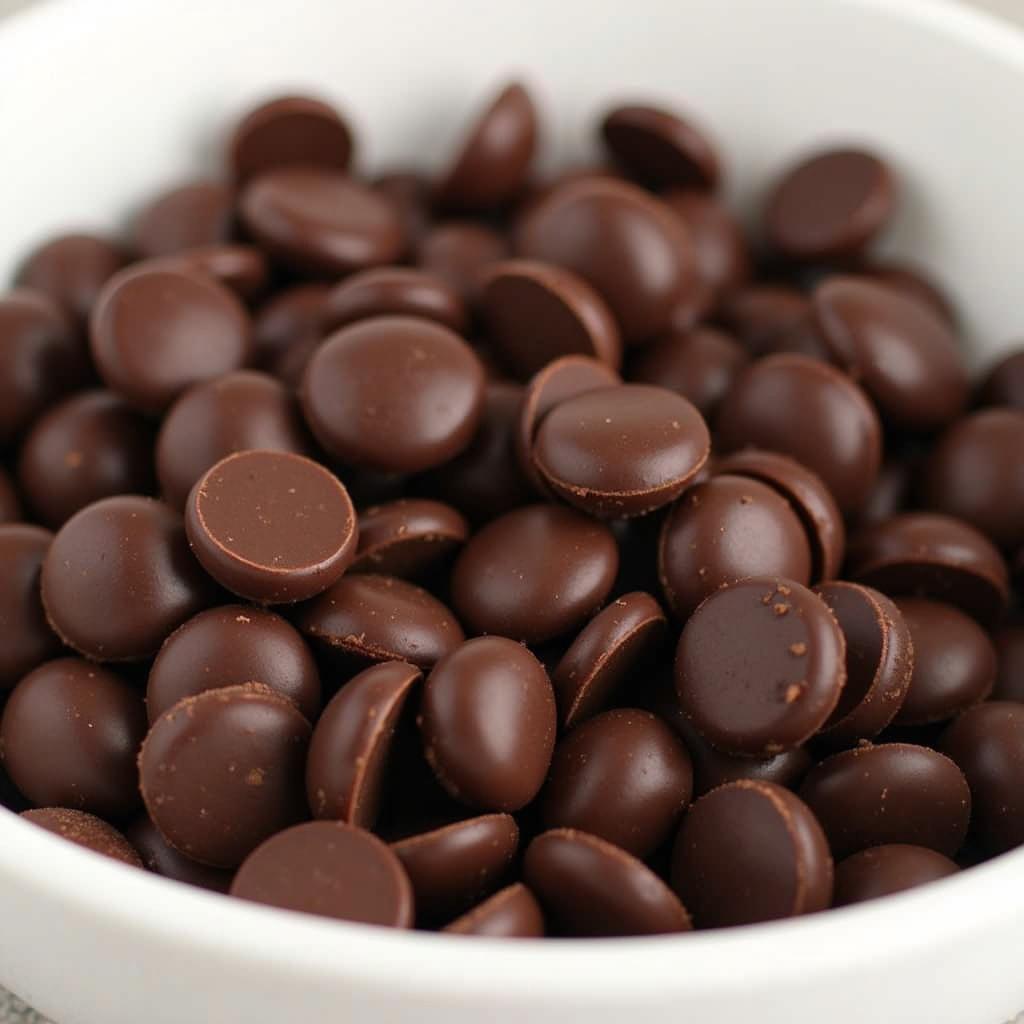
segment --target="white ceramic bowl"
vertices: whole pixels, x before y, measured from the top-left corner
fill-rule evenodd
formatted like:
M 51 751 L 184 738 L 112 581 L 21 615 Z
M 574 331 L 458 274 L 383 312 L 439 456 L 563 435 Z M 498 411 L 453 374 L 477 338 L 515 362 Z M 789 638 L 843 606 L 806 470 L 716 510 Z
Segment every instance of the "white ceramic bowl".
M 34 240 L 69 225 L 109 228 L 158 187 L 214 165 L 221 126 L 254 99 L 285 87 L 310 88 L 336 98 L 357 121 L 364 165 L 401 161 L 433 166 L 482 92 L 510 71 L 524 73 L 548 101 L 551 150 L 563 157 L 583 156 L 595 113 L 613 96 L 661 97 L 695 111 L 712 126 L 729 161 L 731 195 L 747 208 L 770 173 L 805 145 L 847 139 L 871 141 L 891 157 L 906 188 L 901 214 L 886 251 L 925 262 L 958 299 L 974 356 L 987 359 L 1024 329 L 1020 258 L 1024 243 L 1020 188 L 1024 173 L 1024 36 L 942 0 L 525 0 L 514 3 L 459 0 L 208 0 L 172 4 L 129 0 L 63 0 L 14 17 L 0 28 L 0 281 Z M 1000 1024 L 1024 1008 L 1024 850 L 914 893 L 802 920 L 678 938 L 508 943 L 376 930 L 266 909 L 193 890 L 88 854 L 0 811 L 0 980 L 62 1024 L 335 1024 L 340 1021 L 433 1024 L 564 1024 L 568 1021 L 721 1024 L 861 1024 L 865 1021 Z

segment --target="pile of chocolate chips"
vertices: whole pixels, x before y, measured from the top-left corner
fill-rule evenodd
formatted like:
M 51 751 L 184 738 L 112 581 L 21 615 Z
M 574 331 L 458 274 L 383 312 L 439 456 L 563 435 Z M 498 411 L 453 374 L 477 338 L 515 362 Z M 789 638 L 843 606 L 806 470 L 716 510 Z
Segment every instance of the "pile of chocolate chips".
M 1024 568 L 1024 350 L 971 386 L 951 303 L 918 271 L 870 255 L 899 202 L 893 169 L 859 148 L 818 151 L 785 170 L 765 195 L 755 240 L 720 199 L 721 158 L 703 129 L 665 109 L 620 105 L 598 127 L 608 162 L 538 179 L 532 168 L 542 129 L 528 91 L 512 83 L 485 108 L 438 177 L 402 168 L 369 180 L 352 172 L 354 136 L 338 111 L 314 98 L 284 97 L 254 109 L 232 133 L 224 179 L 181 184 L 138 209 L 126 238 L 65 234 L 32 251 L 0 305 L 0 560 L 3 802 L 39 825 L 139 868 L 253 901 L 355 921 L 491 936 L 627 935 L 729 926 L 814 912 L 921 885 L 1024 843 L 1024 627 L 1016 614 L 1010 573 Z

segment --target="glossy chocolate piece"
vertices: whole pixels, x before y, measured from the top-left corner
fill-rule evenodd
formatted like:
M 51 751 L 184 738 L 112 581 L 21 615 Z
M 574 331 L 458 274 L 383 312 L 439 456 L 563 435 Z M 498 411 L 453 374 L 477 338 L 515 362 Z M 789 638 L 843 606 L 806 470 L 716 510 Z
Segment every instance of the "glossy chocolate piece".
M 325 467 L 311 459 L 288 452 L 255 450 L 238 452 L 219 461 L 196 482 L 186 504 L 185 523 L 189 544 L 198 561 L 217 582 L 241 597 L 266 604 L 291 603 L 311 599 L 338 581 L 355 554 L 358 532 L 355 511 L 345 486 Z
M 465 638 L 462 629 L 451 611 L 427 591 L 402 579 L 370 574 L 353 574 L 342 578 L 332 587 L 298 609 L 295 621 L 301 631 L 325 650 L 339 656 L 341 661 L 362 668 L 371 663 L 394 660 L 407 661 L 421 668 L 430 668 L 442 657 L 459 646 Z
M 363 828 L 372 828 L 376 822 L 381 802 L 383 785 L 398 720 L 413 689 L 422 678 L 420 670 L 408 663 L 389 661 L 370 667 L 347 682 L 325 707 L 314 728 L 306 768 L 306 789 L 310 807 L 315 817 L 345 821 Z
M 141 791 L 150 817 L 169 844 L 188 857 L 213 867 L 235 868 L 264 840 L 307 816 L 304 788 L 304 768 L 311 727 L 292 702 L 255 682 L 210 691 L 184 699 L 154 722 L 138 755 Z
M 138 853 L 145 868 L 158 875 L 215 892 L 228 893 L 233 876 L 232 872 L 201 864 L 188 858 L 169 845 L 144 811 L 125 828 L 125 836 Z
M 232 881 L 231 895 L 259 903 L 336 919 L 400 928 L 411 928 L 414 917 L 413 893 L 408 877 L 394 853 L 374 835 L 342 822 L 319 821 L 300 824 L 271 836 L 247 857 Z
M 806 531 L 792 506 L 773 488 L 753 478 L 722 474 L 690 488 L 669 512 L 662 528 L 658 550 L 658 573 L 668 606 L 684 621 L 703 600 L 723 586 L 751 576 L 780 576 L 806 585 L 811 580 L 811 552 Z
M 219 283 L 244 300 L 250 302 L 260 297 L 267 288 L 271 275 L 270 263 L 262 250 L 252 245 L 232 243 L 218 243 L 193 247 L 151 263 L 165 267 L 203 275 Z
M 653 853 L 672 832 L 691 797 L 693 776 L 689 753 L 671 729 L 649 712 L 626 708 L 603 712 L 569 732 L 557 745 L 542 798 L 542 814 L 545 827 L 577 829 L 598 836 L 642 859 Z
M 240 368 L 252 357 L 251 325 L 245 309 L 231 292 L 206 275 L 156 264 L 139 264 L 112 277 L 99 296 L 90 320 L 91 350 L 96 366 L 108 387 L 138 409 L 148 413 L 161 413 L 189 386 Z
M 100 818 L 81 810 L 59 807 L 47 807 L 23 811 L 20 816 L 31 823 L 82 847 L 134 867 L 142 867 L 142 861 L 137 851 L 123 835 Z
M 1016 623 L 1004 627 L 991 635 L 997 658 L 997 672 L 991 696 L 995 700 L 1011 700 L 1024 703 L 1024 627 Z
M 753 357 L 759 357 L 785 350 L 793 333 L 802 333 L 802 328 L 810 321 L 812 310 L 810 299 L 802 292 L 790 286 L 770 283 L 753 283 L 741 286 L 727 296 L 718 311 L 718 318 L 745 346 Z
M 523 869 L 524 880 L 540 901 L 549 924 L 556 934 L 583 937 L 646 935 L 685 932 L 692 928 L 689 914 L 676 895 L 641 861 L 605 840 L 571 829 L 555 829 L 538 836 L 527 849 Z
M 5 768 L 18 789 L 36 805 L 74 808 L 115 819 L 134 810 L 139 803 L 136 757 L 147 727 L 144 703 L 136 689 L 110 671 L 78 658 L 62 658 L 42 664 L 23 678 L 13 690 L 4 709 L 0 732 Z
M 403 498 L 392 502 L 367 508 L 359 513 L 359 542 L 356 556 L 348 572 L 368 572 L 412 579 L 418 579 L 448 561 L 469 536 L 469 526 L 464 517 L 453 507 L 430 499 Z
M 484 274 L 490 265 L 511 255 L 508 240 L 493 228 L 473 221 L 452 220 L 439 222 L 423 234 L 415 248 L 415 263 L 421 268 L 443 279 L 470 304 L 478 300 Z
M 924 747 L 906 743 L 889 743 L 878 745 L 867 744 L 832 755 L 811 770 L 798 792 L 820 821 L 837 861 L 870 846 L 897 843 L 921 845 L 952 857 L 963 844 L 971 814 L 971 794 L 963 773 L 950 758 Z
M 316 664 L 302 637 L 287 620 L 268 610 L 240 604 L 234 604 L 208 609 L 189 619 L 165 640 L 149 671 L 146 693 L 147 712 L 151 723 L 184 698 L 195 696 L 211 689 L 257 681 L 294 703 L 308 720 L 314 721 L 321 709 L 321 684 Z
M 428 924 L 448 920 L 472 906 L 499 887 L 508 873 L 518 848 L 519 831 L 514 818 L 507 814 L 490 814 L 458 822 L 404 839 L 391 845 L 412 883 L 419 924 Z
M 957 311 L 950 297 L 931 276 L 929 272 L 920 267 L 907 264 L 880 263 L 873 260 L 871 263 L 859 267 L 858 272 L 903 294 L 926 304 L 938 315 L 955 328 L 959 319 Z
M 469 640 L 439 661 L 426 680 L 419 723 L 427 759 L 438 780 L 453 797 L 470 806 L 496 811 L 516 811 L 527 805 L 539 792 L 551 763 L 556 727 L 555 697 L 546 671 L 526 647 L 498 635 Z
M 136 661 L 155 654 L 165 638 L 187 619 L 212 602 L 215 590 L 190 552 L 181 517 L 164 504 L 148 498 L 127 495 L 104 499 L 79 511 L 57 532 L 42 566 L 41 597 L 50 625 L 65 643 L 86 656 L 101 661 Z
M 982 534 L 961 520 L 935 513 L 905 513 L 860 530 L 852 536 L 848 550 L 847 572 L 852 579 L 872 586 L 891 596 L 918 596 L 948 602 L 961 608 L 985 624 L 995 622 L 1007 604 L 1009 586 L 1007 566 L 1000 554 Z
M 217 181 L 201 180 L 180 185 L 159 194 L 136 214 L 132 228 L 133 246 L 142 258 L 152 258 L 173 255 L 192 248 L 230 242 L 234 226 L 234 194 L 228 185 Z
M 895 720 L 898 725 L 920 725 L 951 719 L 969 707 L 987 698 L 992 689 L 997 669 L 997 655 L 989 636 L 974 620 L 953 605 L 917 598 L 899 598 L 896 602 L 912 638 L 914 650 L 914 669 L 908 692 Z
M 790 791 L 767 781 L 741 780 L 721 786 L 700 798 L 685 816 L 673 849 L 671 884 L 690 911 L 697 928 L 716 928 L 792 917 L 824 910 L 832 904 L 833 864 L 824 833 L 808 807 Z
M 289 287 L 277 292 L 255 312 L 253 324 L 254 357 L 253 365 L 277 377 L 291 388 L 297 387 L 310 357 L 327 332 L 324 328 L 324 307 L 332 287 L 323 283 L 313 282 Z
M 485 375 L 478 357 L 458 335 L 442 325 L 414 317 L 381 317 L 343 327 L 319 347 L 307 367 L 302 386 L 302 404 L 309 427 L 328 453 L 347 463 L 375 470 L 407 473 L 423 471 L 453 458 L 469 444 L 482 415 Z
M 845 639 L 828 607 L 817 595 L 792 580 L 761 576 L 744 580 L 713 593 L 686 622 L 677 649 L 675 668 L 676 687 L 684 712 L 701 735 L 724 753 L 764 758 L 801 745 L 822 727 L 835 708 L 846 679 Z
M 546 505 L 533 505 L 512 511 L 485 526 L 470 539 L 456 561 L 451 580 L 452 603 L 467 627 L 477 633 L 492 633 L 528 643 L 541 643 L 580 627 L 605 601 L 615 580 L 619 562 L 618 548 L 609 528 L 572 510 Z
M 533 461 L 548 487 L 561 499 L 600 518 L 619 518 L 645 514 L 673 501 L 701 471 L 710 453 L 710 437 L 705 423 L 697 409 L 683 397 L 664 388 L 640 384 L 630 384 L 588 392 L 560 403 L 542 421 L 533 442 Z
M 101 499 L 127 493 L 148 494 L 155 492 L 153 448 L 155 435 L 151 422 L 114 393 L 104 390 L 89 390 L 66 399 L 39 418 L 25 437 L 18 458 L 18 477 L 21 488 L 35 515 L 54 530 L 82 508 Z
M 955 874 L 960 870 L 956 863 L 936 851 L 923 847 L 904 844 L 889 844 L 866 849 L 848 857 L 836 866 L 834 906 L 844 906 L 898 893 Z
M 526 886 L 517 882 L 495 893 L 442 929 L 445 933 L 461 935 L 473 935 L 491 938 L 542 938 L 545 933 L 543 915 L 537 900 Z
M 1010 349 L 1007 354 L 992 366 L 980 383 L 977 392 L 978 403 L 983 406 L 1003 406 L 1024 409 L 1024 351 L 1018 347 Z
M 724 453 L 752 446 L 777 451 L 791 456 L 815 472 L 829 488 L 844 515 L 856 512 L 869 494 L 881 464 L 882 437 L 878 415 L 862 391 L 847 376 L 833 367 L 802 355 L 782 354 L 761 359 L 742 373 L 720 407 L 716 422 L 717 438 Z

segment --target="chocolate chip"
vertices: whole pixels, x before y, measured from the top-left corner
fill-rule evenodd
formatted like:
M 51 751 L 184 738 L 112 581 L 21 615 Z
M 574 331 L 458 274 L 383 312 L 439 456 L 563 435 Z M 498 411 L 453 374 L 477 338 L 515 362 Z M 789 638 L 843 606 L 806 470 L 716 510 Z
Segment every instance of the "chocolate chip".
M 905 844 L 888 844 L 863 850 L 847 858 L 836 866 L 834 906 L 843 906 L 874 899 L 900 892 L 955 874 L 960 870 L 954 861 L 931 849 Z
M 203 180 L 179 185 L 155 197 L 135 217 L 132 231 L 134 247 L 143 258 L 152 258 L 170 255 L 199 246 L 214 245 L 230 241 L 234 225 L 234 196 L 232 190 L 222 182 Z
M 20 817 L 71 842 L 90 850 L 134 867 L 143 867 L 142 862 L 137 851 L 125 837 L 103 820 L 91 814 L 76 809 L 56 807 L 46 807 L 22 812 Z
M 521 883 L 515 883 L 496 893 L 445 927 L 443 931 L 451 934 L 483 936 L 493 938 L 542 938 L 545 933 L 543 917 L 540 907 L 530 890 Z

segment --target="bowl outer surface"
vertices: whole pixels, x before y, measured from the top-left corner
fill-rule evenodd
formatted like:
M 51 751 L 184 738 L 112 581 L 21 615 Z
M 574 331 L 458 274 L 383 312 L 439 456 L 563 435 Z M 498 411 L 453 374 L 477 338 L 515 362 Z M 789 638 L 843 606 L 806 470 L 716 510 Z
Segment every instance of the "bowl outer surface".
M 4 188 L 0 194 L 0 280 L 5 280 L 31 245 L 65 227 L 108 230 L 159 188 L 217 168 L 224 126 L 252 102 L 277 92 L 307 89 L 338 101 L 354 120 L 363 168 L 413 161 L 436 167 L 496 75 L 523 73 L 547 108 L 546 137 L 560 161 L 585 157 L 598 112 L 626 95 L 667 101 L 709 123 L 729 162 L 729 193 L 749 213 L 773 175 L 804 148 L 857 140 L 875 145 L 892 158 L 906 187 L 902 211 L 883 254 L 922 262 L 953 292 L 977 361 L 987 361 L 1020 330 L 1017 256 L 1024 226 L 1014 213 L 1024 144 L 1024 42 L 1011 28 L 938 0 L 654 0 L 466 5 L 460 0 L 297 0 L 289 4 L 220 0 L 177 5 L 138 0 L 51 0 L 0 25 L 0 138 L 4 139 Z M 1024 1007 L 1024 850 L 918 892 L 791 922 L 661 939 L 505 943 L 373 930 L 225 900 L 107 862 L 0 811 L 0 980 L 61 1024 L 174 1024 L 192 1020 L 231 1024 L 335 1024 L 338 1020 L 430 1024 L 563 1024 L 567 1017 L 600 1024 L 691 1020 L 716 1024 L 858 1024 L 865 1019 L 936 1024 L 1003 1024 Z

